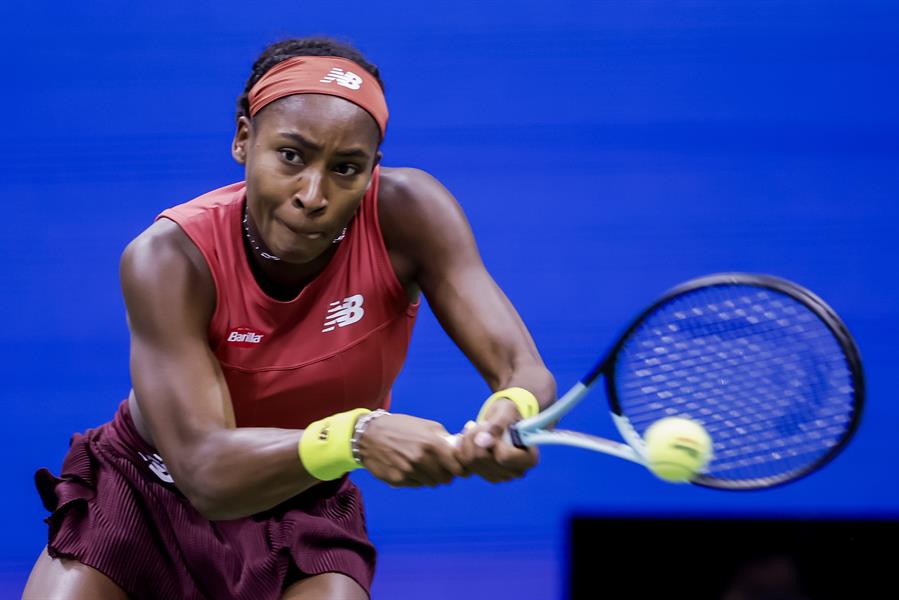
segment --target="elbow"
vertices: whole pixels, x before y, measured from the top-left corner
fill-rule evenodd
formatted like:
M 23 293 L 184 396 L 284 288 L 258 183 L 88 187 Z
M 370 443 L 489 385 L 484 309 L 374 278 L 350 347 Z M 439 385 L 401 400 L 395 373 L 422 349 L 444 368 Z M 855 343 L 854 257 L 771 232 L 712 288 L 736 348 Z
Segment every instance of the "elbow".
M 216 501 L 214 495 L 194 492 L 190 493 L 183 493 L 191 505 L 203 518 L 209 521 L 225 520 L 229 517 L 221 510 L 221 503 Z
M 208 473 L 208 469 L 184 465 L 179 468 L 173 469 L 172 477 L 177 488 L 195 510 L 205 519 L 210 521 L 231 519 L 223 509 L 223 490 L 218 489 L 215 483 L 215 479 Z
M 206 505 L 202 511 L 194 505 L 200 515 L 207 521 L 223 521 L 236 519 L 246 516 L 243 513 L 227 511 L 219 509 L 215 504 Z
M 229 520 L 245 516 L 244 514 L 230 509 L 224 500 L 222 494 L 211 488 L 202 488 L 189 491 L 181 490 L 193 508 L 198 512 L 200 516 L 209 521 L 216 521 Z
M 179 486 L 183 494 L 200 516 L 209 521 L 218 521 L 231 520 L 248 516 L 253 513 L 247 512 L 246 507 L 239 504 L 237 495 L 235 495 L 234 490 L 228 489 L 220 483 L 222 479 L 205 474 L 197 474 L 185 489 Z
M 219 437 L 214 435 L 206 435 L 195 438 L 191 444 L 184 444 L 171 453 L 174 458 L 168 465 L 173 482 L 181 494 L 204 520 L 215 521 L 233 519 L 243 515 L 236 514 L 232 507 L 234 500 L 234 482 L 229 479 L 229 469 L 221 460 L 223 452 Z

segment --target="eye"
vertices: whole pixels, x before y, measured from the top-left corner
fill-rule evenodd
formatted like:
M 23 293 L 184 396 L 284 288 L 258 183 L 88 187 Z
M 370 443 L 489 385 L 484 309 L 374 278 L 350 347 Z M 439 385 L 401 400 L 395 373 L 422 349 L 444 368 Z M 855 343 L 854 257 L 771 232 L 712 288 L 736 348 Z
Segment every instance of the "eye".
M 300 154 L 296 151 L 292 149 L 288 148 L 284 148 L 279 150 L 280 155 L 285 161 L 294 164 L 302 163 Z
M 361 172 L 361 169 L 358 165 L 350 163 L 344 163 L 335 167 L 334 171 L 341 175 L 350 176 L 355 175 Z

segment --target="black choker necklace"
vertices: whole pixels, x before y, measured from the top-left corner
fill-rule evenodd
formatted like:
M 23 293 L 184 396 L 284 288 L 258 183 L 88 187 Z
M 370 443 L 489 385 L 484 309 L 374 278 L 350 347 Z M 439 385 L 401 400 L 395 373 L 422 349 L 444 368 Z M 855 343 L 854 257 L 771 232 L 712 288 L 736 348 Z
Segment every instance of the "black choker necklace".
M 261 249 L 259 245 L 253 237 L 250 232 L 248 224 L 248 207 L 245 203 L 243 222 L 243 225 L 245 236 L 252 248 L 262 257 L 269 260 L 280 261 L 281 259 Z
M 246 239 L 254 250 L 263 258 L 274 261 L 280 261 L 281 259 L 261 249 L 260 245 L 256 241 L 250 232 L 248 221 L 248 206 L 245 204 L 243 220 L 243 227 Z M 344 227 L 341 232 L 332 242 L 332 244 L 337 244 L 345 238 L 348 229 Z

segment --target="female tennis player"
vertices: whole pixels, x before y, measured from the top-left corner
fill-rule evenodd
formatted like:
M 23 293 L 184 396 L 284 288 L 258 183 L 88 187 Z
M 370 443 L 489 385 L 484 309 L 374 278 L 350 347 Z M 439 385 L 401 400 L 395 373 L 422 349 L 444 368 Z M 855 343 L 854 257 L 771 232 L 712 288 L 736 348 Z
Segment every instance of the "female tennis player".
M 258 58 L 239 102 L 232 157 L 245 167 L 245 180 L 166 210 L 123 251 L 120 275 L 130 328 L 132 390 L 111 421 L 74 437 L 58 478 L 42 468 L 35 479 L 48 511 L 49 543 L 35 564 L 24 598 L 367 599 L 375 565 L 375 552 L 367 536 L 361 497 L 346 474 L 359 466 L 395 487 L 434 486 L 474 473 L 494 483 L 520 477 L 537 462 L 537 453 L 508 446 L 499 435 L 509 424 L 553 402 L 555 386 L 518 314 L 485 270 L 461 208 L 439 181 L 417 169 L 379 167 L 388 114 L 379 72 L 354 48 L 326 39 L 296 39 L 272 45 Z M 446 441 L 447 432 L 439 423 L 389 411 L 391 386 L 404 360 L 422 292 L 447 332 L 469 357 L 494 392 L 476 413 L 458 448 Z M 425 388 L 423 396 L 441 396 Z

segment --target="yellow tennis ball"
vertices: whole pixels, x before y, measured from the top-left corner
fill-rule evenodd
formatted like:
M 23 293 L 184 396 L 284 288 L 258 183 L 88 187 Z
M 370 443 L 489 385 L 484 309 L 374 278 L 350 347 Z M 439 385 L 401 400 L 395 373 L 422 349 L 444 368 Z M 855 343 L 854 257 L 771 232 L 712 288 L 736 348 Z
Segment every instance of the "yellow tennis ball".
M 666 417 L 655 422 L 645 431 L 645 436 L 647 467 L 658 477 L 669 482 L 688 482 L 707 464 L 711 457 L 712 441 L 705 429 L 697 422 L 689 419 L 676 417 Z

